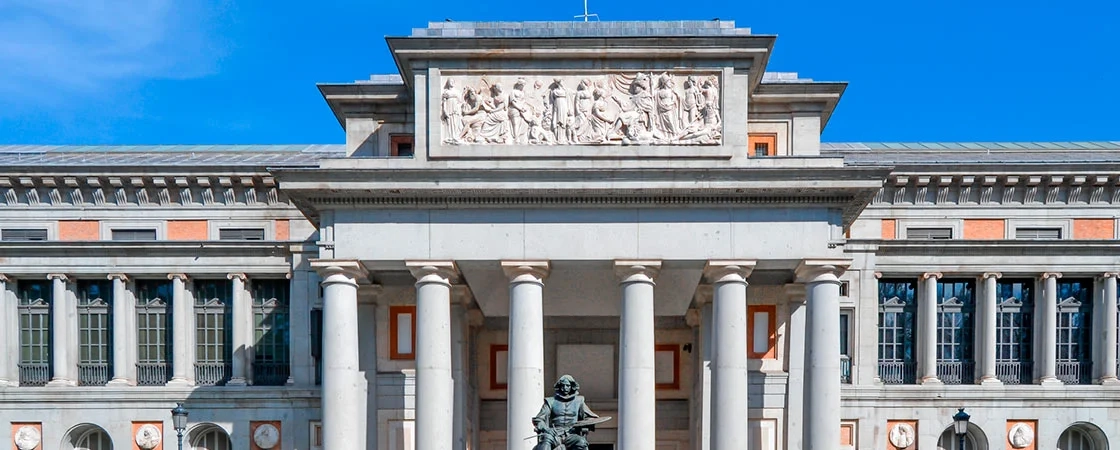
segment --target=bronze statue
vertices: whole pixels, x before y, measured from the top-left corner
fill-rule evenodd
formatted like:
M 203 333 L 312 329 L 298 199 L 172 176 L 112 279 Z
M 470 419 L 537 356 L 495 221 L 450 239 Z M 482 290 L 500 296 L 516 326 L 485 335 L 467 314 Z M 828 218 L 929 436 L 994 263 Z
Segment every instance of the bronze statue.
M 586 437 L 587 433 L 594 430 L 594 425 L 612 419 L 608 417 L 600 417 L 589 409 L 583 396 L 579 395 L 579 385 L 571 375 L 562 375 L 554 385 L 555 393 L 553 397 L 546 398 L 540 411 L 532 420 L 537 433 L 538 443 L 533 450 L 554 450 L 562 445 L 565 450 L 588 450 L 588 443 Z

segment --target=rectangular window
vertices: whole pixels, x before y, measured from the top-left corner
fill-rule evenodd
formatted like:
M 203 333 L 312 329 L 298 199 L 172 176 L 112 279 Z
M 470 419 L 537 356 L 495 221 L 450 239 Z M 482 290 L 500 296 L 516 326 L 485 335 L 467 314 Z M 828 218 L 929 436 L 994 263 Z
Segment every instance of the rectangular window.
M 879 309 L 878 340 L 879 375 L 884 384 L 912 384 L 916 383 L 915 344 L 914 332 L 917 312 L 916 297 L 916 280 L 883 279 L 878 282 Z
M 5 241 L 46 241 L 48 236 L 48 229 L 4 229 L 0 231 L 0 240 Z
M 414 137 L 410 134 L 402 134 L 398 135 L 390 135 L 390 156 L 397 157 L 406 157 L 410 158 L 414 156 L 414 150 L 413 145 Z
M 219 240 L 257 241 L 265 239 L 265 230 L 261 228 L 221 228 L 219 231 Z
M 170 378 L 171 346 L 168 340 L 168 334 L 171 327 L 171 318 L 168 307 L 173 299 L 173 286 L 170 280 L 137 280 L 135 284 L 136 294 L 137 336 L 137 384 L 144 386 L 163 386 Z
M 106 384 L 110 378 L 111 325 L 109 309 L 112 302 L 112 291 L 111 282 L 107 280 L 80 280 L 77 284 L 79 348 L 79 384 L 94 386 Z
M 232 326 L 231 322 L 232 288 L 230 280 L 194 280 L 194 306 L 196 333 L 196 352 L 195 377 L 197 385 L 221 385 L 228 381 L 231 374 L 230 362 L 232 358 Z
M 156 229 L 113 229 L 111 233 L 112 235 L 112 240 L 119 241 L 152 241 L 156 240 Z
M 415 358 L 414 347 L 415 337 L 416 313 L 415 306 L 409 305 L 396 305 L 389 308 L 390 332 L 390 359 L 399 360 L 410 360 Z
M 849 281 L 840 281 L 839 294 L 842 297 L 849 297 L 850 293 L 850 285 Z
M 1022 228 L 1016 228 L 1015 233 L 1015 239 L 1034 239 L 1038 240 L 1049 239 L 1062 239 L 1062 228 L 1047 228 L 1026 227 Z
M 1092 355 L 1091 351 L 1092 333 L 1092 304 L 1090 293 L 1094 285 L 1092 279 L 1059 280 L 1057 284 L 1058 321 L 1057 326 L 1057 377 L 1066 384 L 1091 384 Z
M 323 336 L 322 323 L 322 309 L 312 309 L 310 314 L 311 354 L 315 364 L 315 385 L 321 385 L 322 379 L 322 340 Z
M 907 228 L 906 231 L 907 235 L 907 239 L 918 240 L 943 240 L 952 239 L 952 228 Z
M 776 134 L 749 134 L 748 153 L 748 157 L 765 157 L 776 156 Z
M 676 344 L 655 344 L 655 389 L 660 390 L 680 390 L 680 346 Z
M 975 363 L 973 350 L 974 344 L 975 300 L 974 302 L 975 283 L 970 280 L 942 280 L 937 283 L 937 355 L 937 377 L 946 384 L 971 384 L 974 380 Z
M 841 365 L 841 383 L 851 383 L 851 357 L 850 348 L 851 318 L 853 314 L 851 310 L 846 310 L 840 312 L 840 343 Z
M 290 357 L 289 353 L 290 337 L 289 281 L 285 279 L 277 280 L 253 280 L 251 290 L 253 299 L 254 325 L 254 346 L 253 385 L 285 385 L 290 375 Z
M 17 283 L 20 335 L 19 381 L 21 386 L 44 386 L 52 377 L 51 356 L 51 317 L 52 281 L 28 281 L 22 280 Z
M 748 354 L 749 358 L 768 359 L 776 359 L 776 305 L 748 305 L 749 332 L 748 337 Z
M 996 377 L 1005 384 L 1031 384 L 1033 376 L 1033 357 L 1032 353 L 1034 318 L 1033 280 L 1028 279 L 1020 280 L 1007 279 L 999 281 L 997 285 Z

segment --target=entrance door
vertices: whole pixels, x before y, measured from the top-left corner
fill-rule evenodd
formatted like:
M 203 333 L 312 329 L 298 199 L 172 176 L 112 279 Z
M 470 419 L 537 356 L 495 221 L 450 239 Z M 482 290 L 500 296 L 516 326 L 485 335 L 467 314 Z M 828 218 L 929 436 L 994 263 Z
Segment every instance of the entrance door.
M 614 450 L 614 444 L 602 443 L 591 443 L 588 450 Z

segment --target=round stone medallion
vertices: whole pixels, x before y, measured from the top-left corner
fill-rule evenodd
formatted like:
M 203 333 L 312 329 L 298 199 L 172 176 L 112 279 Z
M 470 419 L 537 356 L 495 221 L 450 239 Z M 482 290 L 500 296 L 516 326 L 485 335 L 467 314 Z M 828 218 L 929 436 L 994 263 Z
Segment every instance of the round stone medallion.
M 916 437 L 914 428 L 911 425 L 903 423 L 893 425 L 889 432 L 889 441 L 895 448 L 904 449 L 912 446 L 915 442 Z
M 1008 440 L 1012 447 L 1018 449 L 1025 448 L 1031 445 L 1034 439 L 1033 431 L 1028 423 L 1016 423 L 1008 430 Z
M 41 442 L 41 435 L 38 429 L 32 426 L 25 426 L 18 428 L 14 436 L 14 443 L 19 450 L 32 450 L 38 447 Z
M 140 449 L 149 450 L 154 449 L 161 443 L 162 437 L 159 428 L 151 424 L 145 424 L 138 428 L 135 437 L 135 442 Z
M 253 439 L 256 446 L 262 449 L 273 449 L 279 444 L 279 431 L 273 424 L 263 424 L 258 426 L 253 433 Z

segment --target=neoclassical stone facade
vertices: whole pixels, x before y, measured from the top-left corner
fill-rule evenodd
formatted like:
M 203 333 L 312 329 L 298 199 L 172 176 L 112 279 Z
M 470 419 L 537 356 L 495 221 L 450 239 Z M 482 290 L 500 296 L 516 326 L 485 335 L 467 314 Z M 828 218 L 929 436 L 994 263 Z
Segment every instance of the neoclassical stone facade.
M 345 144 L 312 146 L 0 147 L 0 416 L 18 449 L 175 448 L 177 437 L 168 411 L 181 401 L 190 412 L 184 445 L 204 449 L 528 450 L 535 444 L 533 418 L 558 376 L 573 374 L 593 411 L 613 418 L 588 436 L 591 449 L 956 449 L 951 417 L 963 406 L 971 415 L 968 449 L 1106 449 L 1116 445 L 1117 363 L 1117 259 L 1120 143 L 830 144 L 819 139 L 847 85 L 765 71 L 775 39 L 723 21 L 678 22 L 436 23 L 387 40 L 400 72 L 360 81 L 317 86 L 345 132 Z

